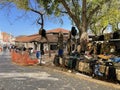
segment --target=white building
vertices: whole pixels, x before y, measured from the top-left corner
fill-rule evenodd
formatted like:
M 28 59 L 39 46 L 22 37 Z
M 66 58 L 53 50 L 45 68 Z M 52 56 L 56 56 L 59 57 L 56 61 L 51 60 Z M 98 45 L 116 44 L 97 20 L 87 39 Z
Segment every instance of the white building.
M 4 45 L 5 44 L 9 45 L 10 44 L 14 44 L 14 40 L 15 40 L 14 36 L 12 36 L 12 35 L 5 32 L 0 31 L 0 45 Z

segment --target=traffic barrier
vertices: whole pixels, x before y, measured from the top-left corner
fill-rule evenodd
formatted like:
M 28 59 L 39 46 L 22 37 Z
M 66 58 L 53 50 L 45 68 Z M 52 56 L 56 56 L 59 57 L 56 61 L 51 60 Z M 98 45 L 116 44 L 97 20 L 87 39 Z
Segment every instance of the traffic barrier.
M 21 60 L 20 64 L 25 65 L 33 65 L 38 63 L 38 60 L 36 59 L 31 60 L 33 59 L 31 59 L 28 52 L 24 52 L 22 56 L 22 60 Z
M 0 48 L 0 52 L 2 52 L 2 48 Z
M 15 62 L 20 63 L 21 63 L 22 58 L 22 54 L 20 53 L 18 53 L 17 56 L 17 61 Z
M 11 52 L 11 56 L 12 62 L 14 62 L 21 65 L 34 65 L 38 63 L 38 59 L 37 58 L 35 59 L 31 59 L 28 52 L 23 52 L 23 55 L 22 53 L 18 53 L 13 50 Z

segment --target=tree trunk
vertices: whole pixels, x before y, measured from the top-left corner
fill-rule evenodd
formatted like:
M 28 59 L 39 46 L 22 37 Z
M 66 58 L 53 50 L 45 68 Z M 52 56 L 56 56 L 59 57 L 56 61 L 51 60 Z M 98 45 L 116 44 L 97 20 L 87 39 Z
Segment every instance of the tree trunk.
M 87 31 L 87 27 L 86 16 L 86 0 L 81 0 L 83 1 L 82 4 L 82 33 Z
M 104 32 L 107 27 L 106 25 L 102 30 L 102 36 Z
M 88 27 L 87 23 L 86 10 L 86 3 L 87 5 L 86 0 L 81 0 L 83 1 L 82 4 L 82 25 L 78 24 L 80 25 L 76 25 L 79 30 L 79 36 L 80 38 L 83 32 L 87 32 L 87 25 Z
M 82 51 L 85 52 L 87 43 L 88 42 L 88 38 L 87 29 L 87 25 L 86 12 L 86 0 L 81 0 L 83 1 L 82 4 L 82 23 L 81 32 L 80 36 L 81 34 L 80 38 L 80 42 Z
M 51 57 L 50 45 L 49 41 L 48 43 L 47 41 L 48 45 L 49 53 L 49 57 Z

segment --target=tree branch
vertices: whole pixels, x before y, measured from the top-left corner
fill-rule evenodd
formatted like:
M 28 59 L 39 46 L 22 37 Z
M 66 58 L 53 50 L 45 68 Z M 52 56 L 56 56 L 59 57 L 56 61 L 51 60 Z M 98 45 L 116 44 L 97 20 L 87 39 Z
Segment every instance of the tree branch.
M 74 0 L 72 0 L 72 2 L 74 6 L 75 8 L 76 6 Z
M 59 11 L 62 13 L 66 13 L 67 14 L 69 12 L 65 11 Z
M 75 14 L 78 19 L 79 19 L 79 14 L 78 13 L 79 11 L 77 5 L 78 7 L 77 3 L 78 5 L 78 1 L 76 0 L 77 1 L 73 0 L 72 1 L 73 5 L 75 8 Z
M 103 33 L 107 27 L 106 25 L 102 30 L 102 35 Z
M 76 15 L 73 14 L 65 1 L 66 0 L 59 0 L 59 2 L 61 2 L 63 6 L 66 10 L 69 15 L 72 19 L 76 25 L 78 27 L 79 27 L 78 29 L 80 29 L 80 26 L 79 23 L 81 22 L 77 19 Z
M 44 15 L 42 13 L 38 11 L 31 8 L 30 9 L 30 10 L 40 15 Z
M 87 19 L 88 22 L 88 24 L 95 13 L 96 11 L 100 10 L 101 6 L 105 3 L 109 2 L 111 0 L 105 0 L 104 2 L 102 1 L 101 0 L 100 4 L 95 7 L 90 13 Z
M 40 23 L 40 17 L 37 21 L 38 24 L 42 25 L 41 21 Z
M 31 8 L 30 9 L 30 10 L 40 15 L 41 18 L 40 17 L 37 21 L 37 23 L 41 25 L 41 29 L 43 29 L 44 24 L 44 20 L 43 16 L 44 14 L 38 11 Z M 40 20 L 40 18 L 41 19 L 41 23 Z

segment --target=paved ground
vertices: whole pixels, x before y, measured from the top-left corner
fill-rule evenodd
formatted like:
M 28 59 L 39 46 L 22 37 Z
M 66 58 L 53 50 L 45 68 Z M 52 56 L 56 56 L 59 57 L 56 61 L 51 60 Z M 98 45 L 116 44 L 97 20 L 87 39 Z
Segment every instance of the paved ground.
M 3 52 L 5 53 L 0 53 L 0 90 L 120 90 L 120 86 L 119 85 L 110 83 L 97 80 L 93 79 L 92 78 L 78 73 L 74 74 L 62 71 L 61 72 L 61 68 L 55 67 L 54 66 L 50 67 L 47 65 L 46 67 L 45 65 L 41 66 L 20 66 L 15 64 L 11 62 L 10 56 L 8 52 Z

